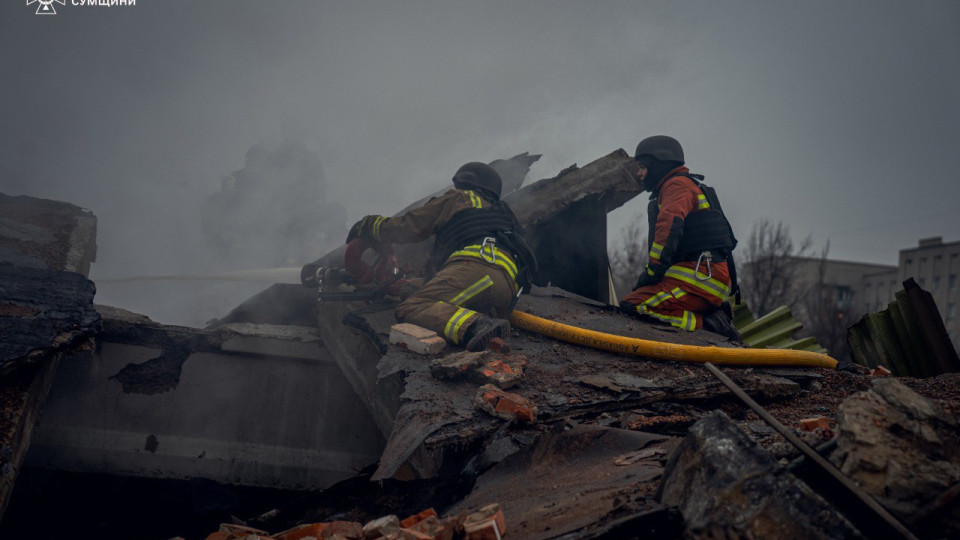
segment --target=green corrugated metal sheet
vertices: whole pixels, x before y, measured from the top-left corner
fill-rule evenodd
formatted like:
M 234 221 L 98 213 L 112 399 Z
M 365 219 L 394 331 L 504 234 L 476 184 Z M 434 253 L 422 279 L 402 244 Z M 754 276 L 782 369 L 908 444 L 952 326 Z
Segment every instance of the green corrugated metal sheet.
M 759 319 L 755 319 L 746 304 L 742 303 L 738 305 L 731 302 L 733 306 L 734 325 L 741 334 L 745 346 L 753 348 L 779 348 L 810 351 L 825 354 L 829 353 L 812 336 L 796 340 L 791 336 L 802 328 L 802 323 L 795 318 L 787 306 L 780 306 Z
M 943 373 L 960 371 L 960 360 L 950 340 L 941 317 L 932 296 L 917 285 L 912 278 L 904 282 L 904 289 L 896 293 L 896 300 L 885 310 L 865 315 L 847 331 L 847 339 L 853 360 L 857 363 L 870 367 L 882 365 L 898 376 L 928 377 Z

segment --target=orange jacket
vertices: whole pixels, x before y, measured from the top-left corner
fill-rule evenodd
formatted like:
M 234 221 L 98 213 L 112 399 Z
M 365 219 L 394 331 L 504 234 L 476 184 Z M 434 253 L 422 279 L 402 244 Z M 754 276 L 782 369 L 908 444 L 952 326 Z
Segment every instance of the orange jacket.
M 685 165 L 669 171 L 653 191 L 657 196 L 656 203 L 659 209 L 656 216 L 656 222 L 649 233 L 649 255 L 651 265 L 664 264 L 668 266 L 676 261 L 672 260 L 683 230 L 683 220 L 687 215 L 700 209 L 703 194 L 694 182 L 685 176 L 676 176 L 690 173 Z

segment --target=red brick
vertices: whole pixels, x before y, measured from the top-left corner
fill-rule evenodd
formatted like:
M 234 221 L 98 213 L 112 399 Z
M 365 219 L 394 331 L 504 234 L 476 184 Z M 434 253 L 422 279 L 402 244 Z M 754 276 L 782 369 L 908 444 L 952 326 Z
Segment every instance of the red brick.
M 321 538 L 324 531 L 329 527 L 329 523 L 314 523 L 310 524 L 306 524 L 295 527 L 282 532 L 275 535 L 278 540 L 301 540 L 307 538 Z
M 246 539 L 247 537 L 260 538 L 264 540 L 274 540 L 267 532 L 250 527 L 227 523 L 220 524 L 219 533 L 226 535 L 222 537 L 227 540 L 242 539 Z M 214 538 L 218 538 L 216 536 L 210 535 Z
M 463 526 L 466 534 L 466 540 L 499 540 L 506 532 L 505 518 L 498 504 L 494 503 L 485 507 L 467 516 Z
M 347 521 L 335 521 L 324 524 L 328 526 L 322 531 L 322 538 L 329 538 L 335 536 L 345 538 L 360 539 L 364 537 L 363 529 L 360 523 Z
M 429 508 L 414 515 L 406 518 L 399 523 L 401 528 L 411 528 L 420 522 L 430 517 L 438 518 L 438 515 L 433 508 Z
M 531 423 L 536 421 L 537 408 L 531 401 L 519 395 L 505 392 L 494 385 L 488 383 L 479 389 L 474 401 L 476 406 L 493 415 L 508 420 L 518 419 L 517 420 Z
M 429 535 L 413 529 L 401 528 L 399 531 L 398 540 L 433 540 L 433 537 Z
M 891 375 L 892 373 L 891 371 L 882 365 L 879 365 L 873 369 L 868 374 L 873 377 L 885 377 Z
M 800 424 L 801 430 L 805 432 L 812 431 L 816 429 L 830 429 L 829 420 L 825 417 L 816 417 L 814 418 L 809 418 L 801 419 Z

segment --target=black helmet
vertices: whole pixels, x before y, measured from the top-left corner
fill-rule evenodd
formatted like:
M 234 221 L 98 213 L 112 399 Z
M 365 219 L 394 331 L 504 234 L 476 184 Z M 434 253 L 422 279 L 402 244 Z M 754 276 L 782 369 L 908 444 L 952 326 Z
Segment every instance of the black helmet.
M 651 156 L 661 161 L 679 162 L 682 165 L 685 161 L 682 147 L 678 141 L 671 137 L 663 135 L 656 135 L 644 139 L 638 144 L 634 158 L 639 161 L 642 156 Z
M 493 168 L 486 164 L 478 162 L 470 162 L 459 168 L 452 179 L 455 187 L 463 189 L 472 188 L 477 188 L 486 191 L 497 200 L 499 200 L 502 188 L 502 181 L 500 176 Z

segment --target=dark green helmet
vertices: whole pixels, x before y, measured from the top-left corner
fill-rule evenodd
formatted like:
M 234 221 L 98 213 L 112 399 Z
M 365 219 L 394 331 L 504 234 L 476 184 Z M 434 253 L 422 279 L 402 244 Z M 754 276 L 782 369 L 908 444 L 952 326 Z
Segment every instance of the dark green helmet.
M 651 156 L 660 161 L 678 162 L 681 164 L 685 163 L 683 150 L 679 142 L 675 139 L 671 137 L 663 135 L 656 135 L 644 139 L 638 144 L 634 158 L 639 161 L 642 156 Z
M 497 200 L 500 198 L 502 187 L 502 181 L 500 176 L 493 168 L 486 164 L 478 162 L 470 162 L 459 168 L 452 179 L 455 187 L 462 189 L 478 188 L 487 192 Z

